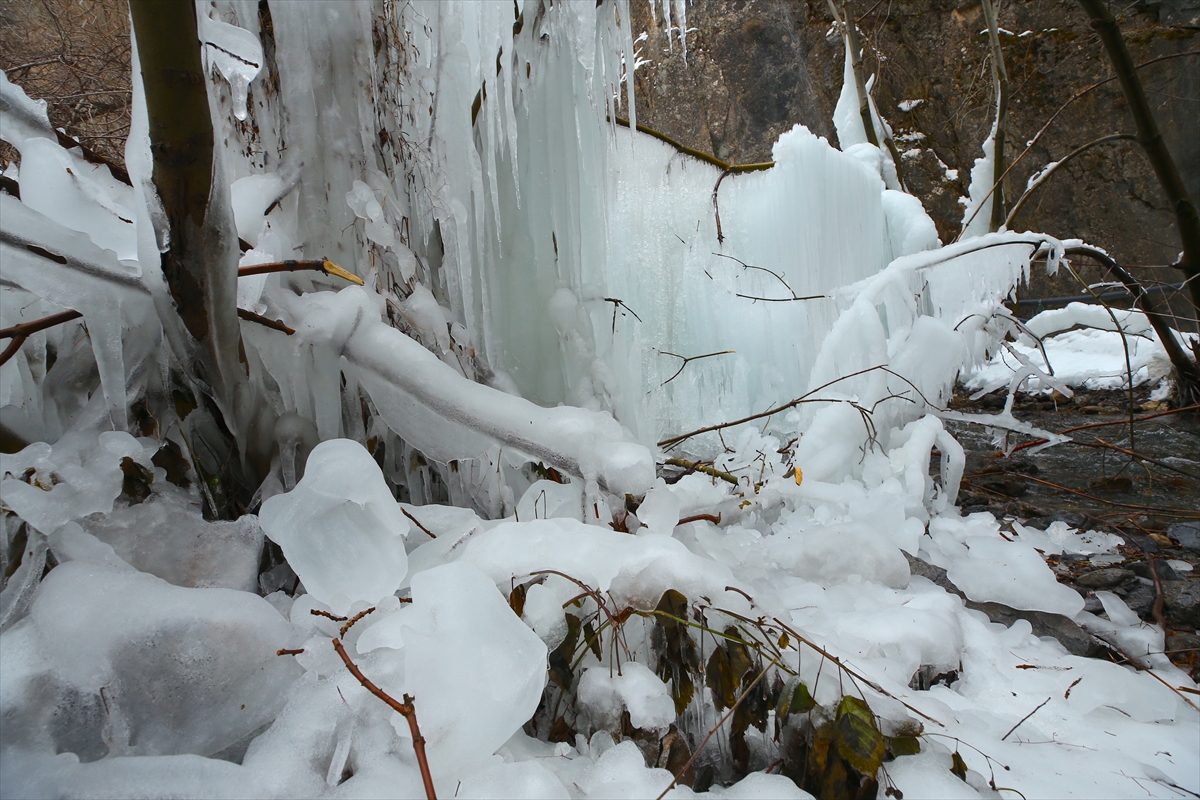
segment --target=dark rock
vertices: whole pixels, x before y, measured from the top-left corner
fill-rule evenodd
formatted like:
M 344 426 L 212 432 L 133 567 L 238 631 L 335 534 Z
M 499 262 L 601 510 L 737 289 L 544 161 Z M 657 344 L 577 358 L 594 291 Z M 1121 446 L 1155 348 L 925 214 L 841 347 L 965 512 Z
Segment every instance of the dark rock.
M 1133 485 L 1132 481 L 1129 477 L 1123 476 L 1100 478 L 1089 481 L 1088 487 L 1092 492 L 1111 493 L 1127 493 L 1132 491 Z
M 1156 590 L 1152 585 L 1140 584 L 1130 589 L 1123 599 L 1127 606 L 1142 618 L 1147 618 L 1151 615 L 1156 597 Z
M 1194 629 L 1200 628 L 1200 580 L 1186 580 L 1168 583 L 1163 588 L 1165 600 L 1164 607 L 1166 617 L 1168 621 L 1181 626 Z
M 1051 522 L 1061 521 L 1074 528 L 1084 528 L 1088 522 L 1088 517 L 1083 513 L 1072 511 L 1055 511 L 1046 518 Z
M 1200 651 L 1200 636 L 1184 632 L 1177 632 L 1169 636 L 1166 640 L 1165 649 L 1168 656 L 1184 657 L 1185 658 L 1196 652 Z
M 1182 577 L 1171 567 L 1169 563 L 1163 560 L 1156 560 L 1155 568 L 1159 577 L 1160 581 L 1173 581 L 1182 580 Z M 1149 561 L 1135 561 L 1133 562 L 1128 562 L 1123 566 L 1130 570 L 1140 577 L 1153 581 L 1153 575 Z
M 1159 552 L 1159 545 L 1150 537 L 1143 534 L 1137 534 L 1121 531 L 1121 535 L 1125 538 L 1127 542 L 1131 542 L 1145 553 L 1153 554 Z
M 910 569 L 911 574 L 923 577 L 952 593 L 962 596 L 961 592 L 949 580 L 945 569 L 930 564 L 905 553 Z
M 984 612 L 991 621 L 1009 626 L 1019 619 L 1024 619 L 1030 623 L 1034 635 L 1041 637 L 1051 637 L 1060 642 L 1069 653 L 1079 656 L 1093 656 L 1102 650 L 1094 638 L 1073 621 L 1062 615 L 1045 612 L 1014 609 L 1003 604 L 987 602 L 982 603 L 966 600 L 966 607 Z
M 1119 586 L 1136 577 L 1135 573 L 1123 568 L 1111 567 L 1096 570 L 1082 574 L 1075 579 L 1076 585 L 1090 589 L 1107 589 Z
M 1094 596 L 1085 597 L 1085 604 L 1083 610 L 1089 613 L 1096 614 L 1103 612 L 1103 606 L 1100 600 Z
M 1183 548 L 1200 554 L 1200 522 L 1187 521 L 1172 524 L 1166 530 L 1166 535 L 1178 543 Z
M 1075 623 L 1064 616 L 1045 612 L 1020 610 L 997 603 L 978 603 L 970 600 L 948 579 L 946 570 L 927 563 L 905 553 L 912 574 L 926 578 L 950 592 L 963 598 L 968 608 L 981 611 L 988 616 L 989 620 L 1010 626 L 1018 619 L 1025 619 L 1031 624 L 1033 635 L 1054 637 L 1072 654 L 1082 656 L 1095 656 L 1102 650 L 1098 642 Z
M 1028 489 L 1026 483 L 1022 478 L 1015 476 L 1003 476 L 981 481 L 980 485 L 989 490 L 1008 497 L 1020 497 L 1027 493 Z

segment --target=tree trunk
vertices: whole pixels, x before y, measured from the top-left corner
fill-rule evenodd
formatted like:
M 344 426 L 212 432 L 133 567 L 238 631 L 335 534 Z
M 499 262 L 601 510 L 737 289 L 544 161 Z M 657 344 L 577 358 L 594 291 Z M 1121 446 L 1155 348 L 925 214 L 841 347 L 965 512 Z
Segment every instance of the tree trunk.
M 1137 139 L 1146 153 L 1176 218 L 1183 250 L 1178 266 L 1187 276 L 1192 304 L 1200 316 L 1200 216 L 1161 134 L 1117 22 L 1102 0 L 1080 0 L 1081 6 L 1092 20 L 1092 27 L 1096 30 L 1114 68 L 1137 128 Z
M 165 215 L 167 248 L 162 254 L 162 270 L 178 317 L 162 321 L 194 398 L 183 402 L 183 425 L 203 487 L 206 515 L 215 518 L 237 517 L 258 482 L 247 478 L 235 434 L 239 394 L 247 393 L 244 368 L 239 362 L 240 335 L 236 310 L 238 248 L 226 183 L 215 156 L 213 129 L 194 0 L 130 0 L 130 10 L 148 113 L 154 186 Z
M 1006 218 L 1003 179 L 1006 169 L 1005 151 L 1006 139 L 1006 123 L 1009 89 L 1007 73 L 1000 44 L 997 13 L 995 0 L 983 0 L 983 8 L 988 27 L 989 39 L 992 55 L 992 71 L 996 94 L 996 113 L 993 137 L 993 182 L 994 188 L 989 226 L 990 231 L 995 232 L 1002 226 Z

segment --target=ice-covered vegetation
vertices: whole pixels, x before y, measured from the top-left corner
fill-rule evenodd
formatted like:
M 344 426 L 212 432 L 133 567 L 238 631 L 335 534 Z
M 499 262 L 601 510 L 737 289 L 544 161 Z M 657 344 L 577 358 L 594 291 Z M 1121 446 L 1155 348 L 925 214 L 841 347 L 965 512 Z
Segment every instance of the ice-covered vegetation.
M 898 190 L 890 156 L 865 141 L 860 118 L 838 104 L 845 153 L 800 126 L 778 139 L 771 168 L 732 174 L 637 131 L 627 67 L 637 60 L 627 3 L 343 2 L 312 4 L 220 0 L 197 5 L 216 143 L 210 213 L 245 243 L 238 268 L 303 259 L 323 270 L 259 272 L 238 280 L 237 386 L 224 393 L 193 370 L 161 264 L 170 234 L 157 199 L 145 93 L 135 67 L 134 128 L 125 151 L 132 187 L 57 141 L 41 106 L 4 78 L 0 137 L 20 149 L 19 198 L 0 193 L 0 298 L 5 328 L 70 310 L 79 316 L 20 337 L 0 372 L 0 424 L 22 446 L 1 458 L 5 584 L 0 600 L 0 793 L 7 797 L 483 797 L 848 797 L 1036 797 L 1175 796 L 1200 789 L 1195 684 L 1163 657 L 1163 635 L 1106 592 L 1102 618 L 1053 577 L 1042 553 L 1103 557 L 1115 542 L 1059 523 L 1044 532 L 955 507 L 965 457 L 943 419 L 1034 433 L 1010 411 L 978 418 L 944 408 L 959 374 L 986 385 L 1070 387 L 1046 373 L 1003 301 L 1032 268 L 1057 269 L 1065 247 L 1045 234 L 990 233 L 943 247 L 917 198 Z M 221 412 L 235 441 L 267 458 L 239 520 L 214 521 L 229 490 L 203 469 L 194 419 Z M 1125 655 L 1127 666 L 1083 656 L 1019 620 L 1006 628 L 962 599 L 1065 618 Z M 686 42 L 685 1 L 653 4 Z M 915 572 L 940 567 L 960 595 Z M 1075 319 L 1045 320 L 1044 334 L 1072 327 Z M 1160 376 L 1148 349 L 1134 369 Z M 326 259 L 364 282 L 350 285 Z

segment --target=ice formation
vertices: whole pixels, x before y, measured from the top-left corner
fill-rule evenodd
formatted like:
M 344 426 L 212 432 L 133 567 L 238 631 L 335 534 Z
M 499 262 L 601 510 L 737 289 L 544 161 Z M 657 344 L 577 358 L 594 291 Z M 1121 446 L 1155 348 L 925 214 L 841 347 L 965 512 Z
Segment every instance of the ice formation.
M 349 289 L 316 272 L 241 278 L 237 306 L 294 328 L 294 335 L 242 322 L 242 368 L 256 390 L 272 469 L 258 491 L 259 513 L 228 524 L 201 520 L 199 487 L 182 485 L 170 455 L 184 445 L 163 329 L 164 299 L 145 103 L 135 68 L 134 127 L 126 152 L 133 188 L 59 144 L 42 107 L 0 79 L 0 136 L 20 150 L 21 199 L 0 195 L 0 307 L 4 327 L 72 308 L 83 318 L 31 336 L 0 370 L 0 424 L 31 443 L 0 461 L 6 583 L 0 598 L 0 796 L 420 797 L 424 791 L 406 723 L 347 670 L 332 641 L 386 693 L 412 697 L 441 797 L 658 797 L 674 776 L 622 731 L 623 722 L 658 737 L 675 726 L 694 748 L 721 715 L 707 683 L 678 708 L 679 679 L 654 670 L 666 618 L 704 620 L 709 633 L 683 633 L 712 653 L 725 626 L 773 625 L 774 664 L 830 715 L 852 682 L 890 735 L 922 724 L 921 752 L 890 761 L 879 776 L 909 796 L 994 796 L 993 764 L 1006 765 L 1002 784 L 1028 796 L 1089 797 L 1197 790 L 1196 707 L 1170 687 L 1195 687 L 1161 655 L 1162 641 L 1114 596 L 1101 597 L 1108 619 L 1083 611 L 1081 597 L 1057 583 L 1039 553 L 1104 554 L 1112 542 L 1059 527 L 1003 530 L 990 514 L 962 517 L 954 502 L 965 459 L 941 411 L 960 372 L 981 386 L 1076 380 L 1054 349 L 1111 324 L 1084 309 L 1045 313 L 1021 330 L 1000 305 L 1040 253 L 1055 268 L 1063 245 L 1042 234 L 988 233 L 943 248 L 919 201 L 898 191 L 888 156 L 866 143 L 856 105 L 838 104 L 840 151 L 799 125 L 775 142 L 773 169 L 732 176 L 611 120 L 634 113 L 629 3 L 264 3 L 218 0 L 199 9 L 230 221 L 250 248 L 238 266 L 327 257 L 366 281 Z M 1154 675 L 1070 654 L 1023 622 L 999 626 L 911 568 L 912 558 L 940 567 L 968 599 L 1064 616 L 1142 660 Z M 809 796 L 786 777 L 761 772 L 779 753 L 764 724 L 749 776 L 698 794 L 734 798 Z M 550 740 L 536 722 L 562 683 L 575 687 L 578 729 Z M 707 458 L 713 466 L 667 484 L 655 463 Z M 686 1 L 652 6 L 685 47 Z M 1157 376 L 1154 348 L 1133 339 L 1136 381 Z M 970 421 L 1024 430 L 1008 409 Z M 953 673 L 958 681 L 922 690 L 915 676 Z M 709 763 L 731 743 L 722 732 L 697 761 Z M 1119 314 L 1122 328 L 1148 337 L 1143 318 Z M 680 784 L 667 797 L 697 796 Z

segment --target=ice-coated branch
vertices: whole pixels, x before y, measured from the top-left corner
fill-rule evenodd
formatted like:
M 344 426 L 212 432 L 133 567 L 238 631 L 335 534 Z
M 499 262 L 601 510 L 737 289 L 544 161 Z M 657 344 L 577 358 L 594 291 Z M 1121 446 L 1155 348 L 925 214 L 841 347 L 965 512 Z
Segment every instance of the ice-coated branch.
M 595 480 L 601 490 L 621 496 L 627 493 L 641 495 L 653 485 L 656 469 L 649 449 L 628 438 L 619 424 L 611 416 L 574 407 L 542 408 L 527 400 L 468 380 L 412 339 L 382 323 L 362 321 L 348 338 L 343 353 L 389 426 L 405 440 L 434 460 L 443 462 L 479 456 L 497 444 L 583 480 Z

